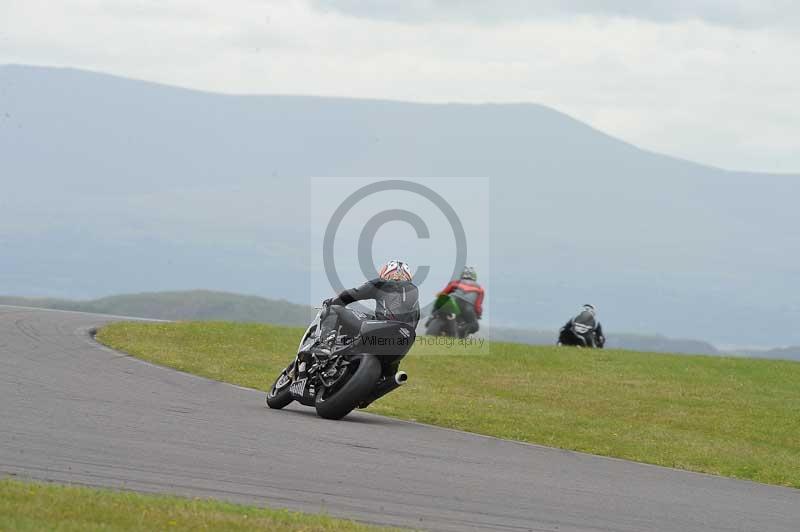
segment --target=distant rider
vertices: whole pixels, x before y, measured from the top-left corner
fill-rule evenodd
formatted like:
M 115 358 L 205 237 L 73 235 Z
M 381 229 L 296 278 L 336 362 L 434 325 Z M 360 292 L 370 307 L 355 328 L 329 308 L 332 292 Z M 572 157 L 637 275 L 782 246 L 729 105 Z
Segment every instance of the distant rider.
M 483 310 L 482 306 L 485 295 L 484 289 L 477 281 L 477 273 L 475 267 L 467 266 L 462 273 L 460 279 L 451 281 L 439 295 L 449 295 L 455 299 L 459 306 L 460 310 L 460 316 L 464 323 L 465 335 L 472 334 L 479 330 L 479 326 L 478 322 L 482 317 Z M 457 336 L 454 330 L 452 336 Z
M 328 355 L 334 344 L 336 331 L 340 327 L 343 334 L 354 337 L 360 332 L 362 322 L 366 320 L 391 320 L 403 322 L 415 329 L 420 319 L 418 288 L 412 283 L 412 273 L 408 264 L 400 260 L 390 260 L 381 268 L 378 278 L 366 282 L 361 286 L 341 292 L 337 297 L 327 300 L 323 303 L 329 310 L 321 325 L 319 353 Z M 373 316 L 345 307 L 352 302 L 364 300 L 375 300 L 375 312 Z
M 578 315 L 571 319 L 561 328 L 559 336 L 559 344 L 562 345 L 603 348 L 606 340 L 600 323 L 597 319 L 597 312 L 595 306 L 586 303 L 582 308 Z

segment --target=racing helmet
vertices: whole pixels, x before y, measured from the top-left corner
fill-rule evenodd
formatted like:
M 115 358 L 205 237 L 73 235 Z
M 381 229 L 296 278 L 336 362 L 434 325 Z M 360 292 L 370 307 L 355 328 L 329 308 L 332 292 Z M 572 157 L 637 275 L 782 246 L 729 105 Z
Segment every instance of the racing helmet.
M 593 316 L 596 315 L 597 311 L 596 307 L 592 304 L 584 304 L 581 310 L 586 312 L 590 312 Z
M 466 266 L 463 271 L 461 275 L 461 280 L 466 280 L 477 281 L 477 273 L 476 269 L 472 266 Z
M 380 279 L 394 281 L 412 281 L 412 273 L 410 267 L 406 262 L 399 260 L 391 260 L 381 267 L 379 274 Z

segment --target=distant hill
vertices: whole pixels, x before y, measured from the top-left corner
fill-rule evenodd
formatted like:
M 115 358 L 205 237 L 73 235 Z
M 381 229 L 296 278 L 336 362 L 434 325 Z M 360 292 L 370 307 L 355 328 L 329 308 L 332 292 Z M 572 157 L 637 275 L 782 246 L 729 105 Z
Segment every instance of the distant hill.
M 294 326 L 306 326 L 316 313 L 312 307 L 280 300 L 230 293 L 201 290 L 189 291 L 119 295 L 88 301 L 76 301 L 48 298 L 32 298 L 0 296 L 0 304 L 45 308 L 168 320 L 220 320 L 246 322 L 260 322 Z M 673 339 L 660 336 L 610 333 L 608 347 L 641 351 L 696 354 L 723 354 L 712 345 L 703 341 Z M 540 345 L 553 345 L 558 334 L 554 331 L 532 330 L 496 327 L 481 332 L 495 341 Z M 795 358 L 790 351 L 784 356 L 776 352 L 758 352 L 751 356 L 771 358 Z M 418 332 L 423 333 L 422 323 Z
M 800 346 L 791 346 L 787 347 L 762 350 L 747 349 L 741 350 L 733 350 L 732 353 L 736 353 L 743 354 L 749 357 L 756 358 L 783 359 L 800 360 Z
M 649 152 L 608 135 L 549 107 L 535 104 L 432 104 L 310 96 L 214 94 L 78 70 L 0 65 L 0 254 L 0 294 L 38 294 L 85 300 L 112 293 L 186 290 L 197 287 L 311 302 L 311 279 L 323 275 L 312 270 L 310 177 L 456 179 L 447 197 L 467 196 L 477 212 L 488 212 L 489 254 L 481 278 L 487 286 L 487 316 L 495 326 L 556 329 L 585 302 L 596 303 L 609 330 L 658 331 L 670 337 L 703 338 L 720 345 L 800 345 L 800 299 L 787 297 L 787 288 L 800 285 L 797 200 L 800 176 L 731 172 Z M 459 182 L 468 176 L 489 178 L 491 189 L 480 196 Z M 452 258 L 432 252 L 419 264 L 450 264 Z M 346 283 L 362 282 L 359 272 L 345 272 Z M 406 242 L 397 242 L 392 249 L 407 249 Z M 404 231 L 401 238 L 416 238 L 412 231 Z M 649 121 L 645 111 L 635 120 Z
M 700 354 L 717 355 L 722 353 L 711 344 L 703 341 L 669 338 L 658 335 L 645 335 L 608 333 L 607 348 L 626 349 L 638 351 L 690 354 Z M 493 327 L 487 334 L 492 340 L 539 345 L 552 345 L 556 343 L 558 335 L 556 331 L 531 330 L 497 327 Z
M 114 296 L 88 301 L 76 301 L 41 298 L 28 298 L 0 296 L 0 304 L 26 306 L 126 316 L 171 320 L 225 320 L 247 322 L 264 322 L 285 325 L 306 325 L 313 316 L 313 311 L 310 307 L 279 300 L 221 292 L 201 290 L 176 292 L 146 293 Z

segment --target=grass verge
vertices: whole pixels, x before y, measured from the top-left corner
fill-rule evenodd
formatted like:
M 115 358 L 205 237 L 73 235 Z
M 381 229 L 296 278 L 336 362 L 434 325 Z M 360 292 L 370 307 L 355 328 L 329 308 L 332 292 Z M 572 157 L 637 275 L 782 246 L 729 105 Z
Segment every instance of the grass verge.
M 135 531 L 170 530 L 249 531 L 356 532 L 389 531 L 390 529 L 363 525 L 348 521 L 287 511 L 231 504 L 209 500 L 132 493 L 3 479 L 0 482 L 0 530 L 29 531 L 51 530 L 64 531 Z
M 669 355 L 607 350 L 592 350 L 494 343 L 488 348 L 416 345 L 401 365 L 410 375 L 409 384 L 370 406 L 370 412 L 483 434 L 672 467 L 800 488 L 800 388 L 800 362 L 698 356 Z M 218 322 L 115 323 L 99 331 L 99 341 L 143 359 L 204 376 L 265 391 L 294 354 L 302 329 L 267 325 Z

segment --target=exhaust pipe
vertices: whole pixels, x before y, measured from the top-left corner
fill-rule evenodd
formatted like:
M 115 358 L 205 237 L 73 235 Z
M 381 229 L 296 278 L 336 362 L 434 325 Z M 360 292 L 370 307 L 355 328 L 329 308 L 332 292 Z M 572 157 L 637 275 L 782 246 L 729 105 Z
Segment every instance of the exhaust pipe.
M 398 371 L 394 376 L 394 378 L 388 378 L 380 382 L 375 388 L 368 398 L 363 401 L 359 406 L 359 408 L 365 408 L 375 401 L 401 386 L 408 380 L 408 374 L 403 371 Z

